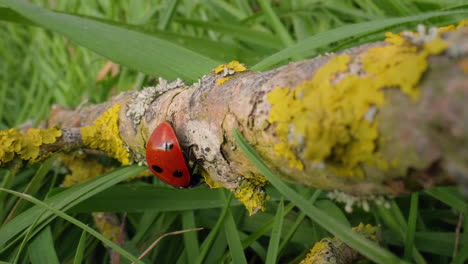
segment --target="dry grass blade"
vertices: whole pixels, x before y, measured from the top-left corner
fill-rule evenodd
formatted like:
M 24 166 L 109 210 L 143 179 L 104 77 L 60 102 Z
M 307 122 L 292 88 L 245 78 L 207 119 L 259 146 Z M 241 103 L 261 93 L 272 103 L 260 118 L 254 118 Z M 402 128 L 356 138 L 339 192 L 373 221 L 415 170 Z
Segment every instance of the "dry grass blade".
M 196 228 L 192 229 L 189 229 L 171 232 L 165 234 L 160 237 L 153 242 L 138 258 L 140 260 L 148 254 L 163 238 L 168 236 L 181 234 L 194 231 L 199 231 L 203 229 L 204 228 Z M 131 263 L 134 264 L 134 262 Z

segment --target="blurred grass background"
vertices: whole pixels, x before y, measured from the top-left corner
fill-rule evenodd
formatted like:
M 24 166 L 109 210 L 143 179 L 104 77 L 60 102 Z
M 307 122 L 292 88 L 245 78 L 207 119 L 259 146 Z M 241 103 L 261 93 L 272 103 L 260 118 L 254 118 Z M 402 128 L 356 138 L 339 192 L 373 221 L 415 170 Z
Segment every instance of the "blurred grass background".
M 288 62 L 383 39 L 383 32 L 414 28 L 419 23 L 434 26 L 450 24 L 467 17 L 465 1 L 407 0 L 327 0 L 257 1 L 243 0 L 221 1 L 214 0 L 194 1 L 183 0 L 81 1 L 35 1 L 30 3 L 65 14 L 74 14 L 140 33 L 184 47 L 200 56 L 206 65 L 238 60 L 257 70 L 270 69 Z M 62 194 L 68 200 L 59 209 L 65 211 L 83 200 L 78 195 L 93 191 L 96 196 L 67 213 L 90 226 L 94 225 L 89 212 L 96 210 L 126 212 L 128 240 L 122 247 L 137 257 L 154 239 L 168 232 L 197 227 L 205 227 L 202 231 L 167 237 L 143 260 L 148 263 L 261 263 L 267 262 L 297 263 L 313 244 L 330 233 L 312 220 L 285 197 L 284 209 L 281 195 L 273 188 L 267 189 L 273 199 L 267 204 L 267 211 L 249 217 L 236 200 L 229 205 L 228 193 L 202 188 L 191 190 L 174 190 L 157 182 L 136 182 L 95 190 L 92 185 L 65 191 L 59 187 L 65 171 L 51 162 L 31 165 L 15 174 L 5 171 L 0 176 L 2 187 L 27 192 L 40 200 Z M 29 120 L 36 124 L 47 116 L 52 103 L 74 108 L 83 103 L 99 103 L 118 93 L 155 84 L 158 77 L 173 78 L 170 74 L 147 72 L 152 65 L 129 60 L 121 65 L 114 65 L 106 58 L 75 42 L 88 37 L 70 30 L 74 40 L 43 28 L 9 8 L 9 1 L 0 0 L 0 129 L 15 128 Z M 357 208 L 350 214 L 344 213 L 343 206 L 327 199 L 325 193 L 292 186 L 302 197 L 315 199 L 314 205 L 347 226 L 354 226 L 362 222 L 380 226 L 386 250 L 412 263 L 464 263 L 468 258 L 468 226 L 466 202 L 456 188 L 439 188 L 392 200 L 390 209 L 373 204 L 369 213 Z M 22 263 L 108 263 L 112 254 L 99 241 L 63 219 L 49 217 L 46 222 L 37 216 L 43 211 L 26 203 L 21 210 L 15 211 L 17 197 L 0 192 L 0 219 L 3 223 L 12 212 L 17 221 L 0 228 L 0 234 L 8 228 L 13 239 L 0 244 L 0 260 Z M 194 81 L 201 75 L 190 70 L 197 62 L 187 60 L 180 64 L 168 67 Z M 107 47 L 113 54 L 107 56 L 116 61 L 123 60 L 124 54 L 110 43 Z M 108 178 L 123 177 L 137 173 L 138 169 L 131 167 L 129 172 L 115 171 Z M 155 68 L 164 67 L 169 62 L 150 56 Z M 116 35 L 113 43 L 131 43 L 126 35 Z M 23 217 L 28 224 L 20 228 L 21 211 L 31 214 Z M 426 15 L 432 12 L 454 12 L 444 16 Z M 31 181 L 36 184 L 32 192 L 27 186 Z M 174 59 L 184 61 L 184 56 L 174 55 Z

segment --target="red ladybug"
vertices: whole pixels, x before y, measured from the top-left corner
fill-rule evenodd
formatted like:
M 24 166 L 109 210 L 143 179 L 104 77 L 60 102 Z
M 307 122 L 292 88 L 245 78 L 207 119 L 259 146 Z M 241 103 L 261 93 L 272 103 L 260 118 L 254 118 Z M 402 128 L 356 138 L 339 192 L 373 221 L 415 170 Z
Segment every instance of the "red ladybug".
M 191 187 L 192 183 L 191 174 L 185 158 L 174 131 L 170 123 L 166 121 L 160 124 L 153 132 L 150 137 L 146 147 L 146 158 L 148 166 L 153 174 L 166 183 L 176 187 L 183 188 Z

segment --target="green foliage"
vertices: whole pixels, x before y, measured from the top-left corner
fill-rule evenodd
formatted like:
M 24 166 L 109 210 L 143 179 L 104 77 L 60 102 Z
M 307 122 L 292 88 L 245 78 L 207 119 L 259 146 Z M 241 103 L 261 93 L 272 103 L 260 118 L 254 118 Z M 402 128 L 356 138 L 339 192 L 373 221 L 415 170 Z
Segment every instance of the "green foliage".
M 370 259 L 380 263 L 395 263 L 403 260 L 418 263 L 462 263 L 468 260 L 468 211 L 466 201 L 454 187 L 432 189 L 416 194 L 396 198 L 389 208 L 372 205 L 370 213 L 357 209 L 352 213 L 344 213 L 343 206 L 327 199 L 325 193 L 298 186 L 289 186 L 277 180 L 243 141 L 239 147 L 245 148 L 253 163 L 261 166 L 274 187 L 266 189 L 273 199 L 267 204 L 267 211 L 248 216 L 242 206 L 225 191 L 203 188 L 176 190 L 155 182 L 122 182 L 142 170 L 137 167 L 127 167 L 108 173 L 81 185 L 66 189 L 59 187 L 65 173 L 52 158 L 40 165 L 30 165 L 19 171 L 0 171 L 1 187 L 30 195 L 0 191 L 0 260 L 21 263 L 108 263 L 113 254 L 109 247 L 118 251 L 122 262 L 136 258 L 156 239 L 168 232 L 203 227 L 200 231 L 165 237 L 141 260 L 146 263 L 262 263 L 266 262 L 293 263 L 305 255 L 312 245 L 324 237 L 337 236 Z M 414 28 L 419 23 L 437 26 L 452 23 L 468 16 L 468 5 L 462 0 L 384 0 L 293 0 L 289 1 L 251 0 L 172 0 L 92 1 L 0 0 L 0 129 L 16 127 L 30 120 L 36 125 L 47 116 L 52 103 L 72 108 L 87 103 L 99 103 L 118 93 L 154 84 L 158 76 L 168 79 L 180 77 L 189 83 L 208 73 L 217 64 L 237 60 L 256 70 L 266 70 L 286 63 L 383 39 L 383 32 Z M 94 211 L 116 212 L 121 219 L 126 211 L 126 229 L 128 237 L 122 245 L 108 241 L 96 232 L 90 212 Z M 361 222 L 381 226 L 383 243 L 380 247 L 349 230 Z M 109 60 L 120 64 L 117 74 L 96 78 Z

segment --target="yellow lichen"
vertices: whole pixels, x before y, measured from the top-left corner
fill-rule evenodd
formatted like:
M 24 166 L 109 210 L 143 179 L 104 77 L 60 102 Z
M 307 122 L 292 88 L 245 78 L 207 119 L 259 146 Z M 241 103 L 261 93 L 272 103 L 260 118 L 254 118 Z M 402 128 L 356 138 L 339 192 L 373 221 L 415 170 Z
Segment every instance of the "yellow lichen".
M 439 54 L 447 48 L 447 44 L 439 37 L 421 45 L 414 45 L 399 35 L 388 33 L 387 39 L 390 45 L 369 49 L 365 54 L 351 62 L 349 55 L 336 56 L 318 70 L 311 80 L 305 81 L 293 89 L 277 87 L 266 96 L 272 105 L 269 116 L 269 121 L 275 124 L 276 133 L 280 142 L 274 146 L 276 154 L 288 160 L 290 167 L 303 170 L 304 161 L 325 165 L 339 176 L 361 178 L 365 176 L 361 165 L 371 166 L 386 170 L 389 165 L 376 150 L 379 135 L 377 110 L 385 103 L 383 88 L 395 87 L 416 101 L 420 93 L 417 85 L 427 68 L 427 59 L 429 55 Z M 362 64 L 363 74 L 350 73 L 348 67 L 350 63 L 356 65 Z
M 97 149 L 105 151 L 109 156 L 115 158 L 124 165 L 128 165 L 130 155 L 124 146 L 124 143 L 120 136 L 119 129 L 119 115 L 120 105 L 116 104 L 105 112 L 94 121 L 93 125 L 81 128 L 81 133 L 84 145 L 93 149 Z
M 227 64 L 222 64 L 213 69 L 214 73 L 217 74 L 222 72 L 226 69 L 230 69 L 235 71 L 236 72 L 242 72 L 246 70 L 247 68 L 242 64 L 237 61 L 232 61 Z
M 468 27 L 468 19 L 464 19 L 460 21 L 457 27 L 458 28 L 464 27 Z
M 464 73 L 468 74 L 468 59 L 463 59 L 459 61 L 458 64 Z
M 110 168 L 106 168 L 95 159 L 87 158 L 87 156 L 83 154 L 74 153 L 72 154 L 63 154 L 59 156 L 63 164 L 70 170 L 70 174 L 67 174 L 62 182 L 63 186 L 68 187 L 85 182 L 86 181 L 96 177 L 110 170 Z
M 231 61 L 230 63 L 226 64 L 222 64 L 218 66 L 214 69 L 211 71 L 213 71 L 215 75 L 219 75 L 223 77 L 216 80 L 216 83 L 218 86 L 224 83 L 231 78 L 232 78 L 232 75 L 236 72 L 242 72 L 247 70 L 247 68 L 242 64 L 237 61 Z
M 324 238 L 315 244 L 307 255 L 299 264 L 321 264 L 338 263 L 342 263 L 344 258 L 349 262 L 354 260 L 348 259 L 353 255 L 347 254 L 342 254 L 345 252 L 343 247 L 346 246 L 341 240 L 336 237 L 331 238 Z M 367 238 L 377 241 L 376 234 L 376 228 L 369 224 L 365 225 L 361 223 L 357 226 L 352 228 L 353 230 Z
M 63 186 L 68 187 L 85 182 L 107 172 L 111 171 L 114 168 L 110 167 L 107 167 L 102 164 L 94 157 L 83 154 L 77 153 L 73 153 L 71 154 L 64 154 L 60 155 L 60 159 L 65 166 L 69 169 L 70 173 L 66 175 L 62 183 Z M 149 170 L 146 170 L 126 180 L 128 181 L 140 178 L 154 176 Z
M 377 228 L 376 227 L 369 224 L 365 224 L 361 223 L 359 225 L 352 228 L 352 230 L 353 230 L 369 239 L 376 241 L 377 241 L 377 235 L 376 237 L 377 232 Z
M 216 83 L 218 86 L 223 84 L 224 83 L 228 80 L 232 78 L 232 76 L 228 76 L 228 77 L 221 78 L 216 80 Z
M 333 240 L 328 238 L 324 238 L 318 242 L 316 242 L 310 251 L 306 256 L 300 263 L 301 264 L 327 264 L 332 263 L 329 258 L 332 254 L 332 249 L 330 246 L 333 242 Z
M 214 180 L 212 178 L 208 173 L 201 173 L 204 179 L 206 184 L 208 184 L 209 187 L 213 189 L 216 188 L 220 188 L 224 187 L 221 183 L 217 182 Z
M 94 212 L 92 213 L 95 224 L 99 232 L 105 237 L 109 239 L 114 242 L 118 242 L 119 235 L 120 231 L 120 226 L 119 221 L 115 215 L 111 213 L 103 212 Z
M 266 178 L 259 176 L 257 177 L 247 178 L 242 181 L 238 188 L 234 191 L 234 195 L 238 198 L 240 202 L 242 202 L 251 215 L 255 214 L 259 210 L 265 211 L 265 201 L 269 200 L 269 196 L 265 192 L 263 188 L 268 182 Z
M 40 161 L 48 156 L 41 153 L 41 146 L 45 144 L 51 144 L 55 142 L 57 138 L 61 136 L 61 130 L 56 127 L 45 129 L 30 128 L 24 135 L 18 130 L 13 128 L 13 129 L 4 130 L 0 131 L 0 165 L 3 165 L 11 161 L 16 155 L 23 160 L 34 162 Z

